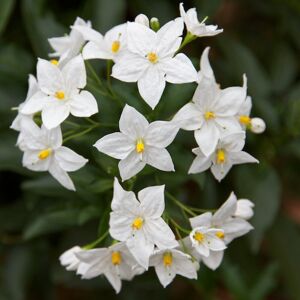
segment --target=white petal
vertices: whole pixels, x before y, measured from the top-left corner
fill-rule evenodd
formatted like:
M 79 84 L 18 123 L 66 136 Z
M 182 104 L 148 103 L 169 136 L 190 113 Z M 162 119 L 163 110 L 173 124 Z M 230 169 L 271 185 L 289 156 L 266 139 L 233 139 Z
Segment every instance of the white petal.
M 178 246 L 178 242 L 175 239 L 174 233 L 172 231 L 162 218 L 152 219 L 147 218 L 144 225 L 145 230 L 149 236 L 152 242 L 160 249 L 173 248 Z
M 215 151 L 220 135 L 220 133 L 218 129 L 213 121 L 209 121 L 202 124 L 204 125 L 200 128 L 201 129 L 195 131 L 194 133 L 196 141 L 201 150 L 205 156 L 209 156 Z
M 67 173 L 67 172 L 62 169 L 57 162 L 53 161 L 51 165 L 49 167 L 49 173 L 62 185 L 67 189 L 74 191 L 76 190 L 72 180 L 71 179 Z
M 187 278 L 192 279 L 197 279 L 197 272 L 195 267 L 192 261 L 190 256 L 180 251 L 174 249 L 173 251 L 172 249 L 172 254 L 174 259 L 174 263 L 176 266 L 176 273 Z
M 43 124 L 40 130 L 40 139 L 42 139 L 44 140 L 46 145 L 51 147 L 52 149 L 56 149 L 62 145 L 62 132 L 60 126 L 57 127 L 50 130 L 48 130 Z
M 90 41 L 99 42 L 103 40 L 103 36 L 97 31 L 89 27 L 80 25 L 76 25 L 78 26 L 72 26 L 72 30 L 73 29 L 81 33 L 81 34 L 85 40 Z
M 175 122 L 159 121 L 155 121 L 150 124 L 147 130 L 145 135 L 145 139 L 148 146 L 149 145 L 154 146 L 160 148 L 164 148 L 171 144 L 172 142 L 175 138 L 178 132 L 179 128 Z
M 189 219 L 190 222 L 192 227 L 193 228 L 205 226 L 210 227 L 211 225 L 212 214 L 211 212 L 207 212 L 200 215 Z
M 62 72 L 65 82 L 67 91 L 71 92 L 77 89 L 81 89 L 85 87 L 86 83 L 86 72 L 84 63 L 83 59 L 81 55 L 78 55 L 72 59 L 63 67 Z
M 219 148 L 226 149 L 227 152 L 237 152 L 242 150 L 245 144 L 245 132 L 243 131 L 239 132 L 225 135 L 221 137 Z
M 205 241 L 207 244 L 210 250 L 217 251 L 221 251 L 227 248 L 223 240 L 216 236 L 216 232 L 220 231 L 220 229 L 209 229 L 210 232 L 206 234 Z
M 43 110 L 42 113 L 42 119 L 43 123 L 47 129 L 51 129 L 56 127 L 62 123 L 69 115 L 70 111 L 70 109 L 69 105 L 65 102 L 60 102 L 60 101 L 53 98 L 51 104 L 46 106 Z
M 157 218 L 161 216 L 165 208 L 164 195 L 165 184 L 160 186 L 154 186 L 145 188 L 138 193 L 138 198 L 141 203 L 141 207 L 144 212 L 145 216 L 150 217 Z
M 215 120 L 218 125 L 220 129 L 223 134 L 229 134 L 237 132 L 240 132 L 241 128 L 239 123 L 237 119 L 234 117 L 216 117 L 216 119 Z
M 155 266 L 155 271 L 160 282 L 164 288 L 170 284 L 174 279 L 176 275 L 175 268 L 171 267 L 165 267 L 162 261 L 161 263 Z
M 242 151 L 239 152 L 234 152 L 230 153 L 230 159 L 233 164 L 253 163 L 259 163 L 259 161 L 252 156 L 246 152 Z
M 202 114 L 194 103 L 190 102 L 185 105 L 177 112 L 172 121 L 178 124 L 179 127 L 186 130 L 194 130 L 198 129 L 202 126 L 203 122 Z
M 162 69 L 166 74 L 165 80 L 168 82 L 176 84 L 184 83 L 193 82 L 198 80 L 198 77 L 197 72 L 189 58 L 184 54 L 180 53 L 181 54 L 177 54 L 174 58 L 170 58 L 163 60 L 160 64 Z
M 25 151 L 22 160 L 22 165 L 27 168 L 33 171 L 47 171 L 51 162 L 51 157 L 48 158 L 43 160 L 40 160 L 38 157 L 40 151 L 39 150 L 35 150 L 33 151 Z
M 111 212 L 110 215 L 109 228 L 109 232 L 112 237 L 117 240 L 122 241 L 126 241 L 127 239 L 131 237 L 132 232 L 132 228 L 131 226 L 133 221 L 133 217 L 130 217 L 128 213 L 128 215 L 124 215 L 124 213 L 115 212 Z
M 74 95 L 70 101 L 70 111 L 72 115 L 79 117 L 88 117 L 98 112 L 98 107 L 97 102 L 93 95 L 90 92 L 86 91 L 82 91 L 78 94 Z
M 189 169 L 188 174 L 194 174 L 202 172 L 210 168 L 211 164 L 212 164 L 211 159 L 210 157 L 207 157 L 203 155 L 197 155 L 197 156 L 193 161 Z
M 237 208 L 235 213 L 234 216 L 237 217 L 247 220 L 253 217 L 254 213 L 253 209 L 254 205 L 254 203 L 247 199 L 239 199 L 237 202 Z
M 206 47 L 201 56 L 200 64 L 199 81 L 199 82 L 202 80 L 211 80 L 215 82 L 215 77 L 211 66 L 208 58 L 210 47 Z
M 88 264 L 92 264 L 98 261 L 100 261 L 104 259 L 109 253 L 108 249 L 106 248 L 96 248 L 88 250 L 85 250 L 80 248 L 81 251 L 76 251 L 76 254 L 75 254 L 77 258 L 78 259 L 83 262 Z
M 145 167 L 146 163 L 143 161 L 141 161 L 140 156 L 136 151 L 132 151 L 126 158 L 120 161 L 118 165 L 120 173 L 122 180 L 123 181 L 127 180 L 134 176 L 138 173 Z
M 202 257 L 202 260 L 205 265 L 209 268 L 213 270 L 216 270 L 220 265 L 223 259 L 224 253 L 224 251 L 210 251 L 210 253 L 208 257 Z
M 231 163 L 226 163 L 222 164 L 213 164 L 211 167 L 211 171 L 216 179 L 219 181 L 220 181 L 226 176 L 230 169 L 231 169 L 232 165 Z
M 141 114 L 134 108 L 126 104 L 122 112 L 119 122 L 120 131 L 124 134 L 131 138 L 135 141 L 136 139 L 141 138 L 143 137 L 149 125 L 149 124 L 145 117 Z
M 118 275 L 117 272 L 105 272 L 104 274 L 105 276 L 108 280 L 118 295 L 119 291 L 120 292 L 122 284 L 121 280 Z
M 37 92 L 30 98 L 25 102 L 20 111 L 23 114 L 29 114 L 27 115 L 33 114 L 40 111 L 46 106 L 49 101 L 49 97 L 42 92 Z
M 228 198 L 222 205 L 214 214 L 212 220 L 213 224 L 219 226 L 223 224 L 228 219 L 233 216 L 237 208 L 237 200 L 236 196 L 233 191 Z
M 64 52 L 65 52 L 68 47 L 69 47 L 70 43 L 70 38 L 69 36 L 65 36 L 63 37 L 59 37 L 49 38 L 48 41 L 53 49 L 57 52 L 52 55 L 54 56 L 59 56 Z
M 242 236 L 246 234 L 253 229 L 252 225 L 245 220 L 243 219 L 237 218 L 235 218 L 222 225 L 222 229 L 224 230 L 225 234 L 224 240 L 226 243 L 227 244 L 231 242 L 234 239 L 238 237 Z
M 96 43 L 92 41 L 90 42 L 88 42 L 84 47 L 82 53 L 83 57 L 85 60 L 92 59 L 113 59 L 113 56 L 111 52 L 109 52 L 104 41 L 103 41 Z
M 48 61 L 43 59 L 39 59 L 37 65 L 37 77 L 39 86 L 41 90 L 45 93 L 50 95 L 54 95 L 57 91 L 61 91 L 64 90 L 64 80 L 61 72 L 59 68 Z
M 63 146 L 61 147 L 55 151 L 55 158 L 62 169 L 68 172 L 70 172 L 75 171 L 83 167 L 88 161 L 87 159 L 76 153 L 72 150 L 66 147 Z
M 175 171 L 173 162 L 171 157 L 169 153 L 166 149 L 162 148 L 157 148 L 152 146 L 148 146 L 146 150 L 143 154 L 143 161 L 155 168 L 156 168 L 163 171 Z
M 94 145 L 99 151 L 117 159 L 125 159 L 129 154 L 131 152 L 135 149 L 135 146 L 132 140 L 128 139 L 128 137 L 122 133 L 118 132 L 110 134 L 109 134 L 103 137 L 94 144 Z
M 153 109 L 155 108 L 159 101 L 163 93 L 165 86 L 165 82 L 164 73 L 156 66 L 149 66 L 147 70 L 141 76 L 138 81 L 138 86 L 139 92 L 142 97 L 149 106 Z

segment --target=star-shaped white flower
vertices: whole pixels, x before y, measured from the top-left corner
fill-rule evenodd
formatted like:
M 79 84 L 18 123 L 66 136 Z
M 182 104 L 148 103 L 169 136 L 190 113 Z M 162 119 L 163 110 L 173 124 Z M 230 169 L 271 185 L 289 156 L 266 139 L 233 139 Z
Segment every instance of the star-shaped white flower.
M 85 41 L 81 33 L 76 30 L 72 28 L 70 34 L 62 37 L 57 37 L 49 38 L 48 40 L 51 46 L 55 52 L 48 55 L 54 57 L 59 57 L 59 65 L 62 66 L 66 64 L 70 60 L 79 54 L 83 45 L 84 45 Z M 74 26 L 80 26 L 88 28 L 92 27 L 90 21 L 85 22 L 82 18 L 77 17 L 73 25 Z
M 156 121 L 150 124 L 148 122 L 145 117 L 132 107 L 127 105 L 124 108 L 119 122 L 120 132 L 113 133 L 105 136 L 96 142 L 94 146 L 100 151 L 110 156 L 121 160 L 119 163 L 119 170 L 123 181 L 128 179 L 135 175 L 139 172 L 148 164 L 160 170 L 167 171 L 174 171 L 174 166 L 169 152 L 165 149 L 174 139 L 178 131 L 178 126 L 172 122 L 162 121 Z
M 55 128 L 51 130 L 48 130 L 42 125 L 41 129 L 34 130 L 23 132 L 24 136 L 24 153 L 22 162 L 24 167 L 34 171 L 47 171 L 61 184 L 67 189 L 76 191 L 73 183 L 67 172 L 72 172 L 78 170 L 86 164 L 88 160 L 66 147 L 62 146 L 62 135 L 60 127 Z
M 84 47 L 82 53 L 84 59 L 106 59 L 116 61 L 126 50 L 126 32 L 127 24 L 122 24 L 112 28 L 103 36 L 97 31 L 91 28 L 84 26 L 74 26 L 73 29 L 81 33 L 85 40 L 89 41 Z
M 165 249 L 163 250 L 156 250 L 152 256 L 150 257 L 150 261 L 149 265 L 154 267 L 159 280 L 161 284 L 165 287 L 171 283 L 174 279 L 177 274 L 190 279 L 197 279 L 197 270 L 194 264 L 190 255 L 186 254 L 179 250 L 175 249 Z
M 39 59 L 37 66 L 37 78 L 40 91 L 36 93 L 30 98 L 26 102 L 22 108 L 20 113 L 30 115 L 40 111 L 42 112 L 42 121 L 46 128 L 51 129 L 56 127 L 59 125 L 71 114 L 78 117 L 88 117 L 98 112 L 98 108 L 96 100 L 90 92 L 82 90 L 86 85 L 86 72 L 83 60 L 81 54 L 71 60 L 61 69 L 47 60 Z
M 102 274 L 106 277 L 117 293 L 119 293 L 121 289 L 122 284 L 122 280 L 132 280 L 135 275 L 143 274 L 144 270 L 143 268 L 139 266 L 137 262 L 128 250 L 128 249 L 125 243 L 117 243 L 107 248 L 97 248 L 89 250 L 84 250 L 76 252 L 76 256 L 80 263 L 83 263 L 79 267 L 77 273 L 78 274 L 82 275 L 82 279 L 90 279 L 98 276 Z
M 127 43 L 128 51 L 121 56 L 114 66 L 112 72 L 112 76 L 120 80 L 127 82 L 138 82 L 139 93 L 153 110 L 158 103 L 164 90 L 166 82 L 174 83 L 176 84 L 197 81 L 197 73 L 194 67 L 188 57 L 182 53 L 175 55 L 180 46 L 182 38 L 181 37 L 183 29 L 183 23 L 181 18 L 178 18 L 173 21 L 168 22 L 156 32 L 141 24 L 133 22 L 128 22 L 127 33 Z
M 114 188 L 114 194 L 111 206 L 112 210 L 109 223 L 110 227 L 109 231 L 111 236 L 117 240 L 126 242 L 129 250 L 141 266 L 148 270 L 149 258 L 153 253 L 155 244 L 160 249 L 175 248 L 178 244 L 172 231 L 161 217 L 165 207 L 164 198 L 164 186 L 154 186 L 143 189 L 138 194 L 138 200 L 133 192 L 124 191 L 115 177 Z
M 192 164 L 189 170 L 190 174 L 200 173 L 210 168 L 215 178 L 220 181 L 224 178 L 229 171 L 233 165 L 247 163 L 257 163 L 259 161 L 246 152 L 242 151 L 245 144 L 245 132 L 236 132 L 238 133 L 229 134 L 222 137 L 219 141 L 214 152 L 209 156 L 204 155 L 200 148 L 193 149 L 193 152 L 197 155 Z
M 178 123 L 181 128 L 187 130 L 193 130 L 198 145 L 205 156 L 211 155 L 215 149 L 219 139 L 224 134 L 240 131 L 240 126 L 236 116 L 238 111 L 242 103 L 246 97 L 247 88 L 246 83 L 246 77 L 244 74 L 244 83 L 243 87 L 231 87 L 224 89 L 220 89 L 215 80 L 213 73 L 208 72 L 210 67 L 208 59 L 205 64 L 206 72 L 203 71 L 199 81 L 200 81 L 191 102 L 183 106 L 174 117 L 173 121 Z M 208 50 L 202 56 L 207 57 Z
M 194 244 L 192 235 L 194 235 L 198 228 L 212 228 L 214 233 L 214 239 L 218 239 L 227 245 L 234 239 L 238 237 L 242 236 L 248 233 L 253 228 L 245 219 L 235 216 L 237 211 L 238 203 L 237 199 L 234 193 L 231 193 L 229 197 L 217 211 L 213 214 L 210 212 L 205 213 L 198 216 L 190 219 L 191 226 L 195 229 L 191 235 L 192 244 Z M 224 251 L 222 250 L 215 251 L 215 249 L 210 249 L 208 257 L 204 251 L 198 251 L 198 255 L 196 251 L 194 251 L 191 254 L 197 259 L 202 261 L 210 268 L 214 270 L 219 266 L 223 258 Z M 184 239 L 184 244 L 187 248 L 191 248 L 189 243 L 187 239 Z
M 213 36 L 223 32 L 223 29 L 218 29 L 218 25 L 207 25 L 203 22 L 205 21 L 199 22 L 199 20 L 198 20 L 196 8 L 192 8 L 185 12 L 183 5 L 183 3 L 180 3 L 180 14 L 184 21 L 186 25 L 188 33 L 189 32 L 195 36 L 202 37 L 209 36 Z

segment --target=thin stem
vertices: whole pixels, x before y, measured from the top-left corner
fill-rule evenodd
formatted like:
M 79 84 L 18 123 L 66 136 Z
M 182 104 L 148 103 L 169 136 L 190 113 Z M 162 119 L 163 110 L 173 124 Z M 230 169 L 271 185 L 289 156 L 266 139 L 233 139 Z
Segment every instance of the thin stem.
M 181 231 L 186 234 L 190 234 L 190 231 L 182 227 L 180 227 L 182 226 L 178 224 L 173 218 L 169 218 L 169 219 L 174 226 Z
M 86 245 L 83 247 L 82 248 L 86 250 L 89 250 L 94 248 L 104 240 L 107 236 L 109 232 L 107 230 L 103 235 L 98 238 L 98 239 L 91 243 Z
M 196 216 L 196 214 L 189 208 L 182 203 L 176 198 L 168 192 L 165 193 L 168 198 L 173 201 L 176 205 L 184 210 L 192 216 Z
M 192 34 L 193 33 L 188 32 L 183 41 L 181 45 L 177 51 L 175 52 L 177 53 L 183 49 L 186 45 L 193 41 L 198 37 Z
M 88 117 L 86 117 L 85 120 L 89 122 L 89 123 L 93 125 L 96 125 L 101 124 L 97 122 Z
M 100 126 L 100 124 L 98 125 L 94 125 L 78 133 L 76 133 L 72 135 L 71 135 L 63 140 L 63 143 L 65 143 L 70 140 L 84 135 L 87 133 Z
M 69 125 L 73 126 L 74 127 L 80 127 L 80 125 L 74 122 L 67 120 L 64 121 L 64 122 Z
M 112 60 L 107 60 L 107 71 L 106 69 L 107 73 L 106 71 L 107 81 L 109 89 L 111 89 L 111 72 L 112 64 Z
M 97 83 L 101 86 L 102 86 L 102 82 L 101 80 L 94 69 L 88 61 L 86 61 L 86 64 L 89 70 L 92 74 Z

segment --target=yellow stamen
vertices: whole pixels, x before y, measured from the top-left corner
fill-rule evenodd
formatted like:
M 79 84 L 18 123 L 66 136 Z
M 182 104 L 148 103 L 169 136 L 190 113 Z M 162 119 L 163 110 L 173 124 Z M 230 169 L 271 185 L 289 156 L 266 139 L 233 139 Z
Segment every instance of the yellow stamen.
M 114 53 L 117 53 L 119 51 L 120 47 L 120 41 L 116 40 L 114 41 L 113 42 L 111 47 L 111 51 Z
M 210 111 L 206 111 L 208 112 L 205 112 L 204 116 L 206 120 L 209 120 L 215 118 L 215 114 L 212 112 Z
M 65 93 L 62 91 L 58 91 L 55 93 L 55 97 L 59 100 L 63 100 L 65 97 Z
M 137 153 L 141 153 L 144 152 L 145 147 L 144 143 L 142 139 L 138 139 L 136 143 L 136 151 Z
M 119 251 L 114 251 L 113 253 L 112 251 L 111 257 L 111 261 L 113 265 L 120 265 L 122 261 L 122 259 L 121 255 Z
M 132 228 L 138 230 L 140 230 L 143 225 L 144 221 L 141 217 L 136 217 L 138 218 L 135 218 L 132 224 Z
M 147 55 L 147 59 L 152 63 L 155 64 L 156 62 L 157 64 L 158 58 L 157 54 L 153 52 L 149 52 Z
M 218 149 L 217 152 L 216 156 L 216 160 L 217 164 L 222 164 L 224 163 L 226 159 L 226 155 L 224 150 L 220 149 Z
M 51 59 L 53 60 L 50 60 L 50 63 L 57 66 L 59 63 L 59 61 L 55 59 Z
M 39 152 L 38 157 L 40 160 L 43 160 L 47 158 L 51 155 L 52 151 L 52 149 L 48 148 L 49 149 L 45 149 Z
M 224 239 L 225 235 L 223 231 L 218 231 L 217 233 L 216 231 L 216 236 L 221 239 Z
M 251 118 L 248 116 L 244 115 L 240 115 L 239 118 L 239 122 L 242 124 L 247 126 L 250 125 L 251 121 Z
M 193 237 L 196 241 L 200 243 L 203 242 L 204 238 L 205 237 L 203 233 L 199 232 L 195 232 L 194 236 Z
M 172 262 L 173 262 L 172 253 L 170 252 L 165 252 L 163 255 L 163 260 L 164 266 L 171 266 Z

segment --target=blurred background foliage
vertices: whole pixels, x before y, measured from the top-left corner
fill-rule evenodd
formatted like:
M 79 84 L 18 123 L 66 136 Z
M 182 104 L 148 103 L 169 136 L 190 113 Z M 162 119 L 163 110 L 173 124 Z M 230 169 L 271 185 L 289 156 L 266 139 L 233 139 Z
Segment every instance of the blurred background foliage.
M 299 57 L 300 43 L 300 0 L 198 0 L 184 1 L 185 8 L 196 7 L 200 18 L 209 16 L 208 23 L 217 24 L 224 29 L 224 33 L 217 37 L 199 39 L 184 49 L 198 67 L 200 54 L 208 44 L 211 48 L 211 59 L 217 79 L 224 87 L 241 84 L 243 72 L 248 76 L 249 93 L 253 98 L 253 115 L 265 118 L 268 130 L 262 135 L 247 134 L 247 150 L 260 160 L 260 165 L 236 166 L 221 184 L 217 183 L 209 172 L 199 175 L 187 176 L 186 172 L 193 158 L 190 150 L 195 144 L 192 132 L 180 132 L 170 149 L 177 170 L 175 174 L 157 172 L 156 181 L 166 183 L 167 189 L 183 201 L 202 208 L 215 208 L 223 202 L 233 189 L 240 198 L 249 198 L 255 202 L 255 216 L 251 221 L 255 228 L 249 235 L 233 242 L 226 251 L 225 260 L 216 273 L 202 266 L 197 282 L 178 278 L 166 289 L 162 288 L 151 271 L 125 284 L 121 294 L 116 296 L 106 280 L 99 278 L 89 281 L 82 281 L 72 273 L 67 272 L 59 265 L 58 256 L 73 245 L 83 245 L 93 240 L 107 229 L 107 221 L 112 193 L 112 177 L 118 174 L 116 161 L 92 149 L 95 141 L 110 130 L 98 128 L 87 135 L 67 142 L 68 146 L 90 159 L 91 163 L 72 175 L 78 191 L 74 193 L 66 191 L 48 175 L 43 173 L 34 173 L 22 168 L 21 161 L 22 153 L 14 146 L 18 135 L 8 128 L 16 113 L 10 109 L 25 99 L 28 74 L 35 73 L 36 57 L 46 58 L 51 51 L 46 38 L 66 34 L 77 16 L 91 20 L 94 28 L 103 33 L 114 25 L 133 19 L 139 13 L 158 17 L 162 24 L 179 15 L 178 2 L 170 0 L 149 1 L 145 0 L 65 0 L 0 0 L 0 7 L 0 300 L 46 299 L 141 299 L 196 299 L 253 300 L 272 299 L 277 300 L 300 299 L 300 238 L 299 233 L 300 213 L 300 95 Z M 112 79 L 113 89 L 119 98 L 132 105 L 152 119 L 167 119 L 190 99 L 195 88 L 195 84 L 177 85 L 169 84 L 157 109 L 152 113 L 139 97 L 135 84 L 126 84 Z M 92 90 L 99 101 L 100 114 L 93 118 L 101 122 L 117 122 L 121 110 L 112 98 Z M 147 167 L 135 184 L 136 191 L 148 184 L 154 185 L 153 169 Z M 100 61 L 91 62 L 101 77 L 105 78 L 105 63 Z M 167 201 L 168 208 L 182 222 L 177 208 Z

